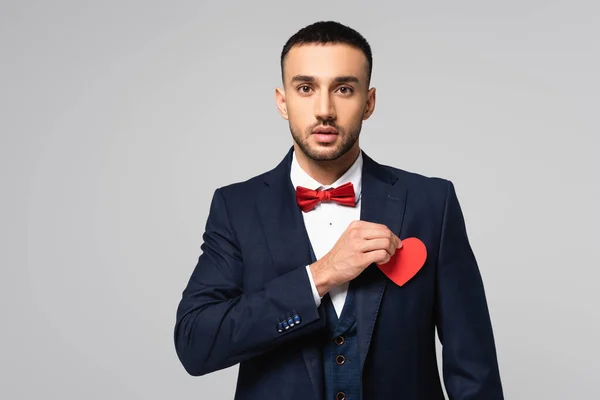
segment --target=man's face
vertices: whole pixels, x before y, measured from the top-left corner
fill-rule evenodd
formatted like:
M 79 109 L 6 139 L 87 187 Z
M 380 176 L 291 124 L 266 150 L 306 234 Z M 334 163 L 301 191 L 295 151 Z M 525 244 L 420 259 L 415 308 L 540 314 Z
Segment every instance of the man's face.
M 293 138 L 303 153 L 313 160 L 336 160 L 357 145 L 363 120 L 368 118 L 373 111 L 375 100 L 375 89 L 368 90 L 367 59 L 361 50 L 345 44 L 308 44 L 294 47 L 288 53 L 284 62 L 284 91 L 278 89 L 276 93 L 278 107 L 282 116 L 288 120 Z

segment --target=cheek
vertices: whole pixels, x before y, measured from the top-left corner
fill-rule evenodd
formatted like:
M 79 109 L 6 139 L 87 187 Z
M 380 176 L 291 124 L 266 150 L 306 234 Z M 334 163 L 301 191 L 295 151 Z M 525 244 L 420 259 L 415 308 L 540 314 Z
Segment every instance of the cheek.
M 312 114 L 312 111 L 309 102 L 305 101 L 292 101 L 287 103 L 287 112 L 290 119 L 298 120 L 299 121 L 309 119 Z
M 338 119 L 342 122 L 354 124 L 357 121 L 361 121 L 364 113 L 364 103 L 360 102 L 340 101 L 336 106 L 336 110 Z

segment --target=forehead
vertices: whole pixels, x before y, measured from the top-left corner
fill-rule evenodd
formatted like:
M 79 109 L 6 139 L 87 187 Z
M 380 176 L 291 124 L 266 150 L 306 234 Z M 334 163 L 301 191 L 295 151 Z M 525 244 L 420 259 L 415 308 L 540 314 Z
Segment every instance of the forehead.
M 361 50 L 355 47 L 345 44 L 312 44 L 295 45 L 291 48 L 284 61 L 284 75 L 287 82 L 295 75 L 307 75 L 322 79 L 327 79 L 342 76 L 353 75 L 359 78 L 362 82 L 366 82 L 367 72 L 367 58 Z

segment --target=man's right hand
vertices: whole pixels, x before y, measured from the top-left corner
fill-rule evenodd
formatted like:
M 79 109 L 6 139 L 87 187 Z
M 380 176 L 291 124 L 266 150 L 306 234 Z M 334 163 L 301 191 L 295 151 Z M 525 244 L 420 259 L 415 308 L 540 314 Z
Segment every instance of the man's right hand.
M 331 288 L 354 279 L 372 263 L 383 264 L 389 261 L 397 249 L 402 246 L 401 240 L 384 225 L 360 220 L 354 220 L 349 225 L 329 252 L 310 266 L 314 282 L 321 297 L 327 293 Z

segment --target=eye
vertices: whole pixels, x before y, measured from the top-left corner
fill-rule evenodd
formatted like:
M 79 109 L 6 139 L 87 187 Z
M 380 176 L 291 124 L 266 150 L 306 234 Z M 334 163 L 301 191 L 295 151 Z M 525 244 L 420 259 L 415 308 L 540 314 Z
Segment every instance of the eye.
M 354 91 L 353 87 L 343 86 L 339 88 L 340 93 L 344 95 L 349 95 L 353 93 Z
M 310 86 L 306 85 L 302 85 L 297 88 L 301 93 L 305 94 L 309 93 L 311 89 Z

